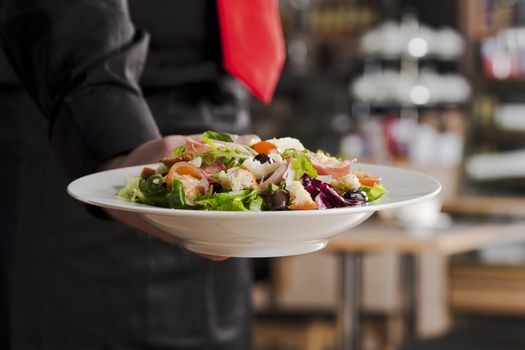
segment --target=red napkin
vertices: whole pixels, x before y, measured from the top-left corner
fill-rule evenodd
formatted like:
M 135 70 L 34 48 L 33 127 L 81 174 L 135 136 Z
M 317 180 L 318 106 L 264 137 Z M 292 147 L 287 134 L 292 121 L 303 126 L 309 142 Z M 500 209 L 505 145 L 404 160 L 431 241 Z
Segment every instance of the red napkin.
M 224 67 L 228 72 L 241 81 L 258 99 L 267 104 L 271 102 L 285 59 L 285 48 L 279 12 L 278 2 L 274 0 L 217 0 L 217 6 L 221 36 L 223 61 Z

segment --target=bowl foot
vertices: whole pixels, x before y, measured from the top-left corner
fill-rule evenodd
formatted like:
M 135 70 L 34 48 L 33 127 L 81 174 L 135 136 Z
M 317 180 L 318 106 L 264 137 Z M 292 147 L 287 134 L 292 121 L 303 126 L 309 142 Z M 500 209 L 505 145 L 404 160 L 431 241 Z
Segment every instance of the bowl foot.
M 197 253 L 222 256 L 235 257 L 277 257 L 304 254 L 316 251 L 324 248 L 328 244 L 328 239 L 315 240 L 304 242 L 280 242 L 272 244 L 248 243 L 213 243 L 193 241 L 185 241 L 182 243 L 185 248 L 189 250 Z

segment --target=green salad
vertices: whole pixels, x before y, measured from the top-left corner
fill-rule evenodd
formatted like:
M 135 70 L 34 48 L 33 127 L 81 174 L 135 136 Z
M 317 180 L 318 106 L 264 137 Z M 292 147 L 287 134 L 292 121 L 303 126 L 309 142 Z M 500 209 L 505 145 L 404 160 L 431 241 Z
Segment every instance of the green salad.
M 380 177 L 360 171 L 352 170 L 352 160 L 342 160 L 322 151 L 313 152 L 305 148 L 299 140 L 288 137 L 263 140 L 251 135 L 243 136 L 232 135 L 213 131 L 206 131 L 200 136 L 187 138 L 186 143 L 174 149 L 172 155 L 161 160 L 156 168 L 144 167 L 140 175 L 128 177 L 126 184 L 118 192 L 117 196 L 128 201 L 166 208 L 220 211 L 318 210 L 365 205 L 382 197 L 386 192 Z

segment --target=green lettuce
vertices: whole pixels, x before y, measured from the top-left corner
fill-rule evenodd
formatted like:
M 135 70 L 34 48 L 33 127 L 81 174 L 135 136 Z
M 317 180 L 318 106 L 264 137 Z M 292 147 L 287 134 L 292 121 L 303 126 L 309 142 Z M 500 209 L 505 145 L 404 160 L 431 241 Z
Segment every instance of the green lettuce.
M 184 188 L 182 184 L 179 180 L 175 179 L 171 183 L 170 187 L 166 196 L 167 206 L 168 208 L 182 209 L 186 207 L 185 196 Z
M 117 193 L 117 196 L 125 200 L 134 202 L 137 201 L 137 196 L 140 191 L 139 188 L 139 183 L 141 179 L 140 177 L 134 176 L 130 176 L 126 177 L 126 185 L 120 189 Z
M 281 181 L 279 184 L 275 184 L 271 183 L 269 184 L 268 189 L 269 193 L 273 194 L 275 192 L 279 190 L 283 190 L 286 189 L 286 185 L 285 181 Z
M 261 211 L 263 206 L 263 199 L 260 194 L 260 190 L 245 190 L 233 192 L 216 193 L 204 196 L 200 196 L 195 199 L 194 204 L 205 210 L 218 211 Z
M 203 140 L 207 143 L 209 143 L 208 141 L 212 139 L 220 141 L 229 142 L 234 142 L 230 135 L 223 133 L 208 130 L 204 132 L 201 136 Z
M 212 164 L 219 160 L 223 164 L 228 168 L 239 166 L 249 157 L 237 150 L 233 150 L 228 148 L 220 149 L 212 145 L 212 149 L 210 151 L 200 154 L 206 164 Z
M 228 168 L 241 165 L 244 160 L 249 157 L 238 150 L 232 149 L 226 146 L 217 147 L 213 142 L 212 139 L 229 142 L 234 142 L 229 135 L 216 132 L 212 131 L 207 131 L 202 134 L 202 138 L 212 150 L 203 153 L 199 156 L 201 156 L 206 164 L 212 164 L 218 160 Z
M 172 150 L 172 153 L 174 156 L 182 153 L 185 152 L 185 145 L 180 145 L 182 146 L 179 146 Z
M 362 186 L 358 189 L 363 191 L 367 194 L 369 202 L 375 201 L 376 200 L 380 198 L 386 193 L 386 189 L 384 188 L 382 184 L 377 184 L 372 187 L 366 186 Z
M 165 180 L 162 175 L 156 174 L 145 180 L 139 177 L 128 177 L 126 186 L 125 186 L 118 191 L 117 196 L 123 199 L 134 202 L 150 205 L 170 208 L 181 209 L 186 208 L 185 199 L 185 194 L 182 183 L 176 179 L 173 180 L 169 188 L 167 188 Z
M 292 167 L 296 173 L 295 180 L 300 180 L 306 172 L 309 176 L 313 178 L 317 178 L 318 174 L 308 154 L 310 152 L 307 150 L 286 149 L 283 153 L 283 158 L 292 158 Z

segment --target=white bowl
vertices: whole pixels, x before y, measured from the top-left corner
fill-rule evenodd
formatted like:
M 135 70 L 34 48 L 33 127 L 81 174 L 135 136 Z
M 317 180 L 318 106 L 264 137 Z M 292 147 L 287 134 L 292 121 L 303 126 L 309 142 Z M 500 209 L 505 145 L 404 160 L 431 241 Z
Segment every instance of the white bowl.
M 431 177 L 410 171 L 376 165 L 360 164 L 354 166 L 383 178 L 383 183 L 388 192 L 382 199 L 364 206 L 322 210 L 262 212 L 226 212 L 168 209 L 127 202 L 115 196 L 117 190 L 125 184 L 125 176 L 138 176 L 143 166 L 138 166 L 118 169 L 92 174 L 73 181 L 68 187 L 68 193 L 73 197 L 83 202 L 103 207 L 139 213 L 152 224 L 181 239 L 187 249 L 200 253 L 237 257 L 269 257 L 301 254 L 315 251 L 324 248 L 332 236 L 351 229 L 361 223 L 378 210 L 395 208 L 416 203 L 437 195 L 441 188 L 440 184 Z

